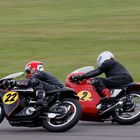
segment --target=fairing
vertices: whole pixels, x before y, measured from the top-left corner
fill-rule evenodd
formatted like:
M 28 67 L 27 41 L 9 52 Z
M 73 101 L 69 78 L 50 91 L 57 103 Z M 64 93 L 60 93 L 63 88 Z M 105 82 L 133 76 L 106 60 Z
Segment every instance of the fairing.
M 2 94 L 1 98 L 2 96 L 2 100 L 5 113 L 6 117 L 10 117 L 14 111 L 18 108 L 20 101 L 20 100 L 18 92 L 12 91 L 7 91 L 9 92 L 4 92 L 6 93 Z
M 70 81 L 70 77 L 76 75 L 81 75 L 92 70 L 94 70 L 94 68 L 90 66 L 82 68 L 81 68 L 74 71 L 67 76 L 66 81 L 66 86 L 71 88 L 75 90 L 80 99 L 80 103 L 82 107 L 82 118 L 80 119 L 85 120 L 92 120 L 96 118 L 98 110 L 96 109 L 96 105 L 99 103 L 101 98 L 100 97 L 98 93 L 97 93 L 95 88 L 91 85 L 90 80 L 90 79 L 83 80 L 80 84 L 77 84 Z

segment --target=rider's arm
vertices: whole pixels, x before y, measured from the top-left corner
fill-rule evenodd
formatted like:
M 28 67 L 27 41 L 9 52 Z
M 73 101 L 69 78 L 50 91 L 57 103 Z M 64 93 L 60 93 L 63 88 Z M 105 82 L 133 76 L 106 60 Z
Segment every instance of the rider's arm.
M 103 73 L 102 69 L 99 67 L 94 70 L 88 72 L 80 77 L 81 80 L 88 78 L 96 77 L 97 76 Z
M 98 67 L 94 70 L 90 71 L 85 74 L 76 76 L 72 79 L 75 79 L 72 81 L 82 81 L 84 79 L 90 78 L 98 76 L 103 73 L 108 71 L 111 65 L 112 65 L 108 59 L 107 61 L 103 63 L 100 67 Z
M 89 72 L 81 76 L 81 78 L 82 80 L 88 78 L 90 78 L 98 76 L 103 73 L 109 70 L 114 63 L 114 60 L 106 60 L 101 66 L 96 68 L 96 69 Z

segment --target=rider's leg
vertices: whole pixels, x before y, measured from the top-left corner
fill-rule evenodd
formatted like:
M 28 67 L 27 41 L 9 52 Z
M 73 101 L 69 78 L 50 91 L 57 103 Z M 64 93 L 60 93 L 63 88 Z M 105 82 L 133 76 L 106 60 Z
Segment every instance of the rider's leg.
M 50 84 L 42 81 L 39 81 L 38 86 L 37 84 L 34 88 L 36 92 L 37 102 L 39 104 L 45 106 L 47 106 L 47 102 L 45 100 L 47 92 L 53 90 L 60 88 L 63 88 L 61 86 L 53 85 Z
M 105 98 L 107 98 L 111 96 L 113 94 L 111 94 L 109 89 L 107 88 L 106 87 L 104 83 L 102 82 L 102 78 L 95 78 L 92 83 L 96 88 L 96 90 L 99 94 Z
M 40 80 L 33 78 L 31 78 L 29 82 L 30 86 L 33 87 L 34 90 L 36 94 L 37 104 L 40 105 L 44 105 L 42 104 L 46 105 L 46 103 L 44 101 L 46 96 L 46 92 L 43 87 L 43 85 Z

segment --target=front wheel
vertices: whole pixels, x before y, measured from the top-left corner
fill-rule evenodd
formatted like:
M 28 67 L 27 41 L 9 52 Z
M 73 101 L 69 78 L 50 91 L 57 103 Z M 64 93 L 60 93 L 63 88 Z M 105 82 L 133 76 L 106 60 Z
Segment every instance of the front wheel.
M 2 103 L 0 103 L 0 123 L 3 121 L 4 117 L 4 111 Z
M 113 120 L 122 125 L 130 125 L 138 122 L 139 120 L 140 122 L 140 95 L 136 93 L 130 93 L 130 94 L 121 98 L 120 100 L 124 102 L 124 105 L 120 108 L 119 109 L 117 108 L 113 114 Z
M 48 118 L 43 120 L 43 127 L 49 131 L 52 132 L 62 132 L 66 131 L 70 129 L 74 126 L 76 125 L 76 124 L 80 119 L 82 110 L 79 102 L 78 101 L 78 100 L 70 98 L 67 98 L 63 99 L 59 105 L 56 103 L 51 107 L 50 106 L 49 112 L 61 112 L 60 115 L 59 115 L 54 118 Z

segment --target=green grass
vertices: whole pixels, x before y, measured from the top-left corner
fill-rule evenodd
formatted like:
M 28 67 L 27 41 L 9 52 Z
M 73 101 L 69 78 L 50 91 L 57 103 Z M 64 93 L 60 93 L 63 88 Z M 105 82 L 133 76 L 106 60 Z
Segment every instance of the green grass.
M 26 63 L 32 60 L 36 60 L 43 61 L 46 65 L 46 70 L 52 73 L 61 80 L 64 81 L 66 75 L 75 69 L 85 66 L 90 65 L 96 66 L 96 58 L 101 51 L 108 50 L 113 52 L 118 60 L 119 61 L 126 66 L 136 81 L 140 81 L 140 0 L 0 0 L 0 77 L 7 75 L 11 73 L 23 70 Z

